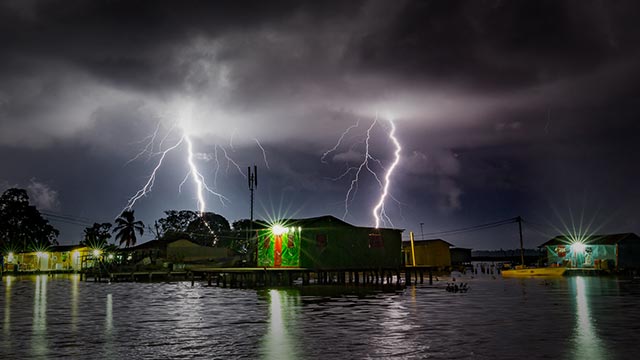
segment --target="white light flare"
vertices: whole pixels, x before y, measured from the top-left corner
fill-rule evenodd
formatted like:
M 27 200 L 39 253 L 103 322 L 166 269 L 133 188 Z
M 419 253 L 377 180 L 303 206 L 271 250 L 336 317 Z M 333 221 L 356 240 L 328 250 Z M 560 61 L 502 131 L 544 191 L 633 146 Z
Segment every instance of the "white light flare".
M 391 224 L 390 218 L 386 215 L 384 206 L 386 197 L 389 193 L 389 189 L 391 181 L 391 177 L 395 168 L 399 164 L 400 160 L 400 153 L 402 148 L 399 142 L 395 136 L 396 126 L 391 118 L 388 120 L 391 126 L 391 130 L 389 133 L 389 137 L 394 144 L 396 148 L 394 153 L 395 159 L 391 166 L 387 170 L 385 177 L 385 181 L 382 194 L 379 201 L 372 211 L 372 213 L 375 219 L 375 227 L 379 228 L 381 220 L 384 224 L 386 219 Z

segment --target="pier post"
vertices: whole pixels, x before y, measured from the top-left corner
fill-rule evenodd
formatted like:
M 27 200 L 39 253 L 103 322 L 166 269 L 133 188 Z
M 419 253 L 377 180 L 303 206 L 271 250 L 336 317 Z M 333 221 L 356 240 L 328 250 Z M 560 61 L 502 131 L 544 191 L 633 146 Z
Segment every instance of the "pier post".
M 433 272 L 431 267 L 430 266 L 428 270 L 429 276 L 429 285 L 433 285 Z

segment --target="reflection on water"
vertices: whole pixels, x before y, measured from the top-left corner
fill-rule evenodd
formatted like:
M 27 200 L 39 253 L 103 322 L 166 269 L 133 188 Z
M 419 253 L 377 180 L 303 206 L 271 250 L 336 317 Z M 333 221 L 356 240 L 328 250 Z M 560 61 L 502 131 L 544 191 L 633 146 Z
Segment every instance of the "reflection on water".
M 585 282 L 585 278 L 581 277 L 571 279 L 575 281 L 575 296 L 576 318 L 575 334 L 573 341 L 575 345 L 574 359 L 606 359 L 606 353 L 594 327 L 594 320 L 591 315 L 589 307 L 589 300 Z
M 78 311 L 78 290 L 80 278 L 80 274 L 73 274 L 69 276 L 71 284 L 70 289 L 71 289 L 70 306 L 71 306 L 70 311 L 71 331 L 75 333 L 77 331 Z
M 638 346 L 636 337 L 640 314 L 640 282 L 611 278 L 505 279 L 488 276 L 456 278 L 469 283 L 470 291 L 466 293 L 452 293 L 445 291 L 447 279 L 428 285 L 412 286 L 401 292 L 388 293 L 335 288 L 271 289 L 266 290 L 226 289 L 196 285 L 192 287 L 189 282 L 169 283 L 123 283 L 105 284 L 79 281 L 78 276 L 5 276 L 1 284 L 0 308 L 3 312 L 0 335 L 0 359 L 44 358 L 59 359 L 107 358 L 111 359 L 156 358 L 340 359 L 344 358 L 443 359 L 489 359 L 536 358 L 563 359 L 635 359 Z
M 292 333 L 296 325 L 296 311 L 299 301 L 299 291 L 294 289 L 286 290 L 279 290 L 273 289 L 268 292 L 269 310 L 269 325 L 268 330 L 263 339 L 263 353 L 266 358 L 287 360 L 300 358 L 296 351 L 296 338 Z
M 11 321 L 11 314 L 10 310 L 11 306 L 11 287 L 13 276 L 4 276 L 5 292 L 4 301 L 5 303 L 4 310 L 3 333 L 6 338 L 10 335 Z
M 48 275 L 37 275 L 35 278 L 35 289 L 33 305 L 32 340 L 31 348 L 34 356 L 45 356 L 47 353 L 47 339 L 46 335 L 47 323 L 47 291 Z
M 113 325 L 113 303 L 112 294 L 107 294 L 106 307 L 106 312 L 105 329 L 107 333 L 111 333 L 111 332 Z

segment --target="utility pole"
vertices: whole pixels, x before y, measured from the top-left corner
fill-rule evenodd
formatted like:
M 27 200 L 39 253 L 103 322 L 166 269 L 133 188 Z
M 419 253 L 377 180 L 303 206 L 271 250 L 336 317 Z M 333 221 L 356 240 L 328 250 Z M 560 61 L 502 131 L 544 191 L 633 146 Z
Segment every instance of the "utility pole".
M 421 240 L 424 240 L 424 234 L 423 227 L 424 223 L 422 222 L 420 223 L 421 233 Z
M 254 165 L 254 169 L 252 174 L 251 166 L 248 167 L 247 177 L 248 181 L 248 185 L 250 192 L 250 218 L 249 235 L 252 239 L 251 243 L 253 243 L 253 220 L 254 198 L 254 191 L 257 186 L 257 167 L 258 166 Z M 257 243 L 254 251 L 252 251 L 252 258 L 255 252 L 255 258 L 257 261 Z
M 524 268 L 525 263 L 524 260 L 524 249 L 523 245 L 522 226 L 522 219 L 519 215 L 516 219 L 517 223 L 518 221 L 519 229 L 520 246 L 521 254 L 521 264 Z

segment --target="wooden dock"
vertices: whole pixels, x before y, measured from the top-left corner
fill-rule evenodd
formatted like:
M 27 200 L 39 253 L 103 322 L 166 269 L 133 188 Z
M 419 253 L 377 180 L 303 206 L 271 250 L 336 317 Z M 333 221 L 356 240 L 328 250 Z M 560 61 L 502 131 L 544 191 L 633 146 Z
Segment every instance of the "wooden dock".
M 214 285 L 224 287 L 256 287 L 279 286 L 308 285 L 312 284 L 319 285 L 353 285 L 357 286 L 374 285 L 402 285 L 400 269 L 374 269 L 356 270 L 352 269 L 336 270 L 324 270 L 300 268 L 212 268 L 196 268 L 190 269 L 191 282 L 194 286 L 196 279 L 206 281 L 209 286 Z
M 408 285 L 427 282 L 432 285 L 437 268 L 425 266 L 408 266 L 395 269 L 333 269 L 329 270 L 300 268 L 219 267 L 198 267 L 186 268 L 180 271 L 145 271 L 119 272 L 83 271 L 80 278 L 86 281 L 105 282 L 139 282 L 162 281 L 179 281 L 190 280 L 193 286 L 196 281 L 205 282 L 208 286 L 250 288 L 275 286 L 336 285 L 361 286 L 391 286 L 402 287 Z

